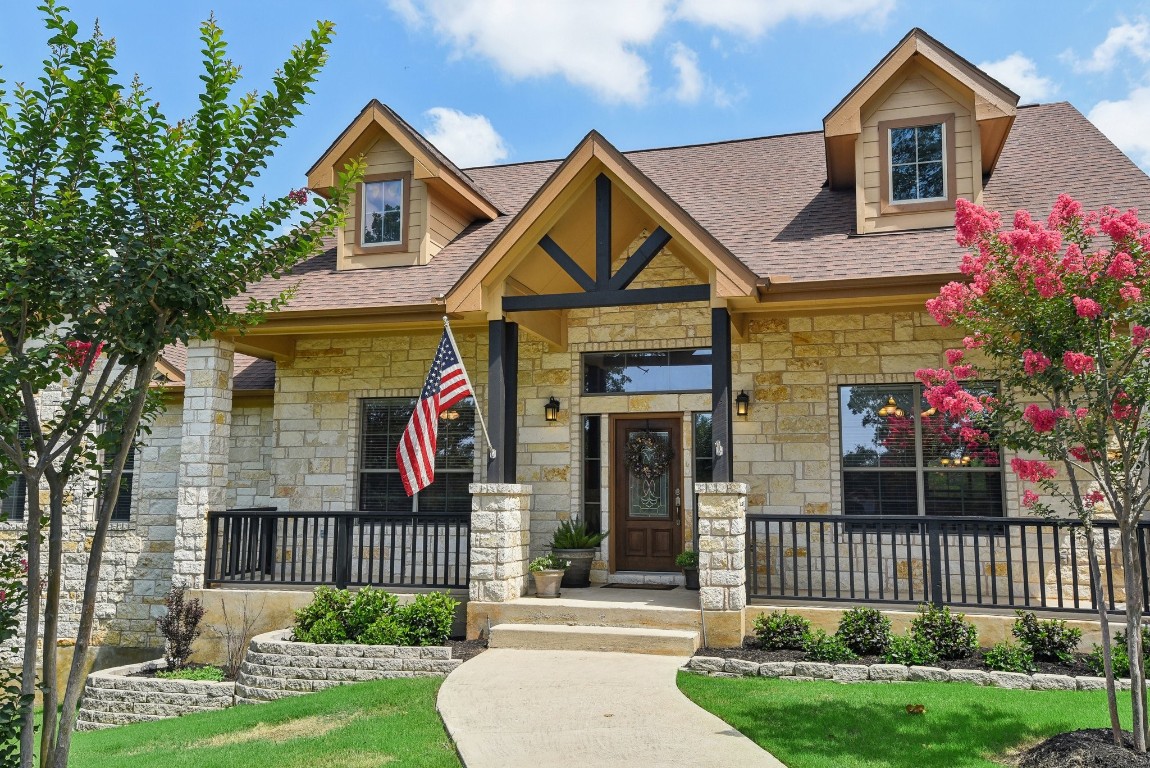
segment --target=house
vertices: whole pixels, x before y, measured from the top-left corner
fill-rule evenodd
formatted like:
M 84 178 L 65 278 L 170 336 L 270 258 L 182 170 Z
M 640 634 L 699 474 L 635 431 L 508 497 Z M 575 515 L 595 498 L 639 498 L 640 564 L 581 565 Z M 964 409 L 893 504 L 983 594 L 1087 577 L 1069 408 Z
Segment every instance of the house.
M 1024 516 L 1006 453 L 955 439 L 954 428 L 922 404 L 915 369 L 936 366 L 960 339 L 927 316 L 922 303 L 956 275 L 961 250 L 954 241 L 953 214 L 957 196 L 1000 210 L 1045 212 L 1062 191 L 1087 205 L 1150 206 L 1150 180 L 1069 103 L 1018 107 L 1016 94 L 919 29 L 913 29 L 810 132 L 623 153 L 593 130 L 564 159 L 461 170 L 386 105 L 369 102 L 308 171 L 308 187 L 323 195 L 347 159 L 363 154 L 368 171 L 343 232 L 288 277 L 249 289 L 265 299 L 294 286 L 288 306 L 242 337 L 196 342 L 165 357 L 172 401 L 135 463 L 130 513 L 112 534 L 101 613 L 104 644 L 131 647 L 156 645 L 151 619 L 172 579 L 207 589 L 310 589 L 315 583 L 374 584 L 400 589 L 449 588 L 468 595 L 468 632 L 475 636 L 502 619 L 527 590 L 526 562 L 546 551 L 558 522 L 575 517 L 609 533 L 593 566 L 595 583 L 682 583 L 673 559 L 685 548 L 702 553 L 700 601 L 714 644 L 741 640 L 756 601 L 918 603 L 1089 611 L 1091 606 L 1068 527 Z M 443 331 L 446 315 L 478 396 L 443 415 L 434 485 L 410 499 L 401 487 L 394 452 Z M 83 523 L 73 533 L 82 557 Z

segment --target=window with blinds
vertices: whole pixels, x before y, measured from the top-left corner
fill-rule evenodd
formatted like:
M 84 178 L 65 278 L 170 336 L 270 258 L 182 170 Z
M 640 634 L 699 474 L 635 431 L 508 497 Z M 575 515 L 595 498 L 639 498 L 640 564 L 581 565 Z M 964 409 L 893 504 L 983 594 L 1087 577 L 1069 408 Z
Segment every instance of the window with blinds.
M 416 402 L 415 398 L 383 398 L 361 400 L 358 506 L 361 511 L 391 514 L 415 514 L 470 515 L 472 499 L 467 486 L 473 481 L 476 420 L 474 399 L 465 399 L 439 416 L 434 482 L 412 497 L 408 497 L 399 474 L 396 453 L 403 432 L 411 418 Z
M 14 472 L 10 473 L 0 472 L 0 519 L 7 521 L 21 521 L 25 519 L 25 514 L 27 498 L 27 482 L 23 475 Z M 23 440 L 30 438 L 31 434 L 28 423 L 24 420 L 20 420 L 18 427 L 18 437 Z

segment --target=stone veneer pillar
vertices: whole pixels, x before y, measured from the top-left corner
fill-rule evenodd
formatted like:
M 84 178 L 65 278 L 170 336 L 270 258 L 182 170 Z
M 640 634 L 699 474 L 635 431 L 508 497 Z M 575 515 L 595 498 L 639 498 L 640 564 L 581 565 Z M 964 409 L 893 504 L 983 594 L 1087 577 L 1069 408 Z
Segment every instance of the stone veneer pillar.
M 694 488 L 698 498 L 699 596 L 704 618 L 707 643 L 713 647 L 736 647 L 742 644 L 744 633 L 744 611 L 746 604 L 746 517 L 748 485 L 744 483 L 721 483 L 697 483 Z
M 233 342 L 212 339 L 207 341 L 191 340 L 188 345 L 182 415 L 181 454 L 179 468 L 173 567 L 173 580 L 190 588 L 202 588 L 206 561 L 207 527 L 207 510 L 223 510 L 226 503 L 232 398 L 231 383 L 234 359 Z
M 472 495 L 472 508 L 470 542 L 469 599 L 474 602 L 502 603 L 517 599 L 527 592 L 530 533 L 530 506 L 532 489 L 530 485 L 498 483 L 473 483 L 469 488 Z

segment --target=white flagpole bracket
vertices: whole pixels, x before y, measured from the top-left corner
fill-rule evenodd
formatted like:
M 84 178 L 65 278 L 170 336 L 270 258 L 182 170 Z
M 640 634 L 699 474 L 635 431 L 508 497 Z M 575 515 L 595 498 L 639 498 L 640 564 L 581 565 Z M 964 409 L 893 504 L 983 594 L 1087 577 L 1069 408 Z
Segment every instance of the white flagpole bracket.
M 462 359 L 459 353 L 458 347 L 449 323 L 449 319 L 446 315 L 442 317 L 446 333 L 447 333 L 452 345 L 455 349 L 456 356 L 461 362 L 461 368 L 468 385 L 469 390 L 474 394 L 475 390 L 466 371 L 466 367 L 462 365 Z M 494 460 L 497 456 L 497 452 L 492 443 L 488 434 L 480 405 L 476 396 L 476 413 L 479 419 L 482 432 L 488 445 L 488 453 L 489 459 Z

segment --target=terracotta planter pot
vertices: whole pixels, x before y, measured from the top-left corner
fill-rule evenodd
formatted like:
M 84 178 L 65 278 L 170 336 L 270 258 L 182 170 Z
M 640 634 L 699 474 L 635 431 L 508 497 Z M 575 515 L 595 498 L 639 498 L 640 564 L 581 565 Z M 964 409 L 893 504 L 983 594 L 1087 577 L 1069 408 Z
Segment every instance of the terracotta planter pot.
M 564 570 L 545 570 L 541 571 L 533 571 L 532 575 L 535 585 L 535 593 L 536 597 L 545 598 L 556 598 L 560 596 L 560 587 L 564 574 Z
M 694 568 L 692 569 L 682 569 L 686 580 L 685 587 L 687 590 L 698 591 L 700 587 L 699 580 L 699 570 Z
M 552 554 L 570 562 L 562 581 L 562 588 L 585 588 L 590 586 L 590 575 L 591 565 L 597 551 L 596 549 L 554 549 Z

